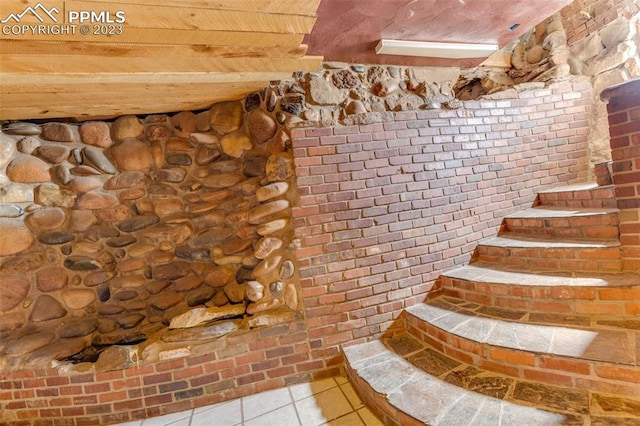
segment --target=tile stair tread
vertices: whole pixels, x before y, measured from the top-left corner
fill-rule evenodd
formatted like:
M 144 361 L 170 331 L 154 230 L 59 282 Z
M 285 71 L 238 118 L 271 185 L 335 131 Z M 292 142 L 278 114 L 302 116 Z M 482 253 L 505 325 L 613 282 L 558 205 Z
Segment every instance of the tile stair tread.
M 450 278 L 492 284 L 518 285 L 527 286 L 559 286 L 582 287 L 623 287 L 640 286 L 640 276 L 636 273 L 630 272 L 622 273 L 574 272 L 558 271 L 542 269 L 536 270 L 524 270 L 520 268 L 509 268 L 493 263 L 478 261 L 465 266 L 445 272 L 441 275 Z
M 620 241 L 613 239 L 602 239 L 554 238 L 546 236 L 533 236 L 525 235 L 509 232 L 505 232 L 497 236 L 484 239 L 479 242 L 479 245 L 508 248 L 548 248 L 555 249 L 560 248 L 577 249 L 584 248 L 588 249 L 595 248 L 610 248 L 620 246 Z
M 383 394 L 394 408 L 426 424 L 435 426 L 440 425 L 465 424 L 528 424 L 544 424 L 557 425 L 562 424 L 568 419 L 566 415 L 552 412 L 480 394 L 446 382 L 416 367 L 406 359 L 390 350 L 379 340 L 343 348 L 347 365 L 378 394 Z
M 537 193 L 549 193 L 566 192 L 579 191 L 590 190 L 600 188 L 606 188 L 612 185 L 603 186 L 599 186 L 596 182 L 586 182 L 580 183 L 564 185 L 554 187 L 537 191 Z
M 583 217 L 618 213 L 620 209 L 614 208 L 576 208 L 548 206 L 539 206 L 519 211 L 505 216 L 505 219 L 525 219 L 548 218 L 564 218 Z
M 577 328 L 552 324 L 539 324 L 526 322 L 527 313 L 523 311 L 517 321 L 510 321 L 491 317 L 449 302 L 441 297 L 421 304 L 417 304 L 406 309 L 407 313 L 446 332 L 481 344 L 533 353 L 618 364 L 637 365 L 635 344 L 636 332 L 632 330 L 616 330 L 589 327 Z M 479 304 L 474 307 L 482 309 Z M 516 310 L 510 311 L 517 314 Z M 461 305 L 465 302 L 460 300 Z
M 435 426 L 448 425 L 544 424 L 548 425 L 571 424 L 587 425 L 598 421 L 606 423 L 615 421 L 640 422 L 636 412 L 606 414 L 592 401 L 608 397 L 593 392 L 540 383 L 509 377 L 485 370 L 450 358 L 407 333 L 403 333 L 392 337 L 343 348 L 346 366 L 375 392 L 385 398 L 396 409 L 426 424 Z M 638 403 L 634 400 L 615 399 L 618 403 L 628 401 L 629 408 Z M 538 395 L 546 395 L 541 400 Z

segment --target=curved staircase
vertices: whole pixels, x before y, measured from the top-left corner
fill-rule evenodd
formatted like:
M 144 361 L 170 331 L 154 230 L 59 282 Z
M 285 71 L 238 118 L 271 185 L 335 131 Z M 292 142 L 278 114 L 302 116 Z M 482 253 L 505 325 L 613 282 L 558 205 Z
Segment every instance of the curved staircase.
M 498 236 L 480 241 L 470 265 L 443 274 L 440 278 L 438 296 L 406 309 L 401 318 L 403 325 L 380 340 L 343 348 L 348 377 L 363 399 L 389 425 L 640 425 L 640 277 L 637 272 L 623 271 L 618 230 L 618 214 L 613 187 L 583 184 L 558 188 L 540 193 L 534 207 L 506 217 Z

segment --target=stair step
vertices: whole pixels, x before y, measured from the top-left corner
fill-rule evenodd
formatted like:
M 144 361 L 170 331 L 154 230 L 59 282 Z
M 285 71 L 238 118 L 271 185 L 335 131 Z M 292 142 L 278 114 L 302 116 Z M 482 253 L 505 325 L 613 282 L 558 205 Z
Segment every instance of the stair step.
M 524 210 L 506 216 L 504 222 L 504 228 L 509 232 L 528 235 L 549 236 L 571 238 L 601 238 L 614 239 L 619 237 L 619 225 L 618 209 L 608 208 L 573 208 L 554 206 L 540 206 Z
M 505 232 L 496 237 L 491 237 L 480 241 L 474 254 L 474 260 L 497 263 L 526 268 L 540 268 L 570 271 L 588 271 L 621 272 L 622 264 L 620 253 L 620 242 L 616 239 L 559 239 L 548 236 L 544 237 L 537 237 Z
M 552 206 L 580 207 L 589 208 L 617 208 L 617 201 L 615 195 L 615 185 L 599 186 L 596 183 L 583 183 L 579 184 L 567 185 L 539 191 L 537 201 L 539 205 Z
M 640 399 L 640 389 L 637 385 L 640 375 L 640 331 L 632 329 L 626 330 L 563 324 L 545 324 L 529 322 L 530 314 L 526 311 L 493 308 L 443 296 L 406 309 L 406 326 L 408 331 L 419 340 L 456 359 L 487 370 L 517 378 L 582 389 L 614 393 Z
M 635 273 L 608 274 L 604 273 L 576 273 L 546 270 L 537 270 L 529 271 L 518 269 L 511 270 L 501 265 L 493 263 L 477 262 L 442 274 L 439 282 L 444 295 L 455 297 L 468 301 L 489 306 L 520 309 L 541 314 L 557 314 L 564 322 L 569 314 L 581 319 L 580 324 L 595 325 L 601 320 L 611 325 L 619 323 L 621 327 L 629 327 L 629 321 L 640 329 L 640 320 L 637 316 L 640 311 L 640 277 Z
M 487 371 L 452 358 L 419 341 L 406 333 L 381 340 L 343 348 L 348 379 L 367 405 L 374 409 L 387 425 L 499 425 L 622 424 L 614 422 L 632 422 L 640 420 L 640 415 L 635 408 L 639 402 L 632 399 L 613 397 L 599 393 L 513 378 Z

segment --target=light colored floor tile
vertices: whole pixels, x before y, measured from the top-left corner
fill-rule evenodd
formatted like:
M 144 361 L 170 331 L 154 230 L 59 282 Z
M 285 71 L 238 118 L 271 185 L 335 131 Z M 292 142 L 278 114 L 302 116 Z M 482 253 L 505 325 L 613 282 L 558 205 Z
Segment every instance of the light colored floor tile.
M 300 426 L 301 424 L 294 408 L 293 404 L 290 404 L 256 418 L 244 422 L 243 425 L 247 426 Z M 302 425 L 307 426 L 306 424 L 302 423 Z
M 245 397 L 242 398 L 242 409 L 244 420 L 249 420 L 275 410 L 279 408 L 292 403 L 291 396 L 287 388 L 280 388 Z
M 358 415 L 362 418 L 365 425 L 370 426 L 384 426 L 384 425 L 367 407 L 363 407 L 365 408 L 362 408 L 357 411 Z
M 234 426 L 242 423 L 242 416 L 240 399 L 236 399 L 231 401 L 211 406 L 204 407 L 194 410 L 190 426 Z
M 337 386 L 337 384 L 333 378 L 328 378 L 308 383 L 304 383 L 290 386 L 289 388 L 294 401 L 297 401 L 306 398 L 310 396 L 327 390 Z
M 347 399 L 339 388 L 335 387 L 316 394 L 310 397 L 300 400 L 295 403 L 301 421 L 304 426 L 314 426 L 321 425 L 349 413 L 353 410 Z
M 133 421 L 125 423 L 121 423 L 117 425 L 119 426 L 141 426 L 142 422 L 141 420 L 136 420 L 138 421 Z
M 350 383 L 346 382 L 346 383 L 340 385 L 341 389 L 346 396 L 352 407 L 356 410 L 364 406 L 361 400 L 357 394 L 355 390 Z
M 325 424 L 328 426 L 367 426 L 358 415 L 355 411 L 351 413 L 337 419 L 333 420 Z
M 189 419 L 192 413 L 192 410 L 187 410 L 181 412 L 168 414 L 162 416 L 146 419 L 142 422 L 142 426 L 178 426 L 189 425 Z M 184 420 L 186 420 L 186 423 L 180 423 Z

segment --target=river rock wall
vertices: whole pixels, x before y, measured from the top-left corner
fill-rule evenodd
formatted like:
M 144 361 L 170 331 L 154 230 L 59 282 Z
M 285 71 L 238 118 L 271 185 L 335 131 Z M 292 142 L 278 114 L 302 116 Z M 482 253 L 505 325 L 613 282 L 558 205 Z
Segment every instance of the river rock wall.
M 136 357 L 154 359 L 189 355 L 189 345 L 183 344 L 258 326 L 276 324 L 302 316 L 295 259 L 292 253 L 291 205 L 297 199 L 290 144 L 278 95 L 270 88 L 239 101 L 222 102 L 203 112 L 182 112 L 174 115 L 124 116 L 111 122 L 95 121 L 78 124 L 59 122 L 39 124 L 21 122 L 4 124 L 0 143 L 0 371 L 51 365 L 51 361 L 96 361 L 101 370 L 125 367 Z

